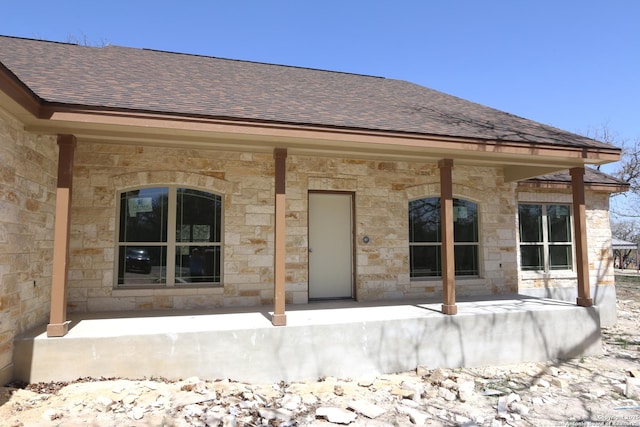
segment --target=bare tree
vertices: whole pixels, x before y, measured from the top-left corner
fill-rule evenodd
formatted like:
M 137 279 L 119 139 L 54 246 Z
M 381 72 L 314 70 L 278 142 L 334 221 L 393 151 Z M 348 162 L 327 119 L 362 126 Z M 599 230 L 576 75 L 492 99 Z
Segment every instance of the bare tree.
M 636 248 L 640 240 L 640 223 L 635 220 L 627 220 L 612 221 L 611 226 L 613 237 L 618 239 L 636 244 Z M 626 266 L 635 261 L 636 254 L 636 250 L 630 249 L 616 249 L 613 251 L 614 261 L 618 266 Z
M 640 218 L 640 213 L 637 208 L 640 203 L 640 137 L 633 140 L 623 138 L 617 133 L 609 128 L 606 123 L 597 128 L 587 131 L 586 136 L 618 147 L 622 149 L 622 153 L 621 160 L 615 164 L 615 168 L 611 174 L 617 178 L 630 184 L 629 192 L 613 194 L 613 196 L 625 200 L 615 204 L 615 208 L 611 209 L 612 216 L 619 218 Z
M 612 175 L 630 184 L 629 192 L 614 194 L 616 199 L 615 207 L 611 209 L 612 216 L 619 218 L 635 219 L 636 222 L 640 220 L 640 211 L 637 209 L 640 204 L 640 137 L 633 141 L 624 140 L 621 146 L 622 150 L 622 157 Z
M 637 196 L 640 196 L 640 138 L 638 138 L 632 142 L 625 142 L 622 147 L 623 149 L 622 159 L 616 176 L 630 184 L 630 188 L 629 192 Z
M 78 36 L 71 34 L 67 36 L 66 43 L 79 45 L 83 46 L 98 47 L 104 47 L 110 44 L 105 38 L 101 39 L 100 42 L 95 43 L 90 41 L 88 37 L 85 33 L 82 33 Z

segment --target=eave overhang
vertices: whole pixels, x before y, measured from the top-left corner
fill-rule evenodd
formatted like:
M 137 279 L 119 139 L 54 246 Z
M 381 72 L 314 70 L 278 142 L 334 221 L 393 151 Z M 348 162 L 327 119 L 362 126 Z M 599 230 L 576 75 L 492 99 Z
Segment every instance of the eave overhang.
M 0 105 L 5 105 L 5 100 L 9 100 L 16 104 L 14 108 L 10 108 L 15 115 L 17 106 L 24 111 L 19 115 L 24 116 L 25 113 L 35 118 L 42 116 L 41 108 L 43 101 L 25 85 L 9 70 L 0 62 L 0 95 L 2 95 L 0 101 L 4 101 Z
M 322 156 L 338 155 L 371 159 L 396 160 L 437 160 L 444 157 L 454 159 L 457 164 L 467 164 L 503 167 L 506 181 L 516 181 L 587 164 L 599 165 L 620 160 L 621 149 L 613 147 L 575 147 L 559 145 L 421 134 L 300 124 L 259 121 L 222 117 L 191 116 L 134 110 L 121 110 L 80 105 L 54 104 L 43 101 L 2 65 L 0 71 L 0 103 L 21 121 L 27 131 L 44 134 L 74 134 L 79 142 L 92 141 L 127 144 L 214 148 L 218 149 L 269 152 L 275 147 L 287 148 L 289 153 Z
M 562 190 L 566 190 L 571 191 L 571 183 L 566 181 L 554 181 L 546 180 L 542 181 L 534 180 L 526 180 L 518 182 L 518 188 L 532 188 L 539 189 Z M 618 193 L 623 193 L 629 190 L 630 185 L 626 183 L 597 183 L 585 182 L 585 189 L 588 190 L 597 192 Z

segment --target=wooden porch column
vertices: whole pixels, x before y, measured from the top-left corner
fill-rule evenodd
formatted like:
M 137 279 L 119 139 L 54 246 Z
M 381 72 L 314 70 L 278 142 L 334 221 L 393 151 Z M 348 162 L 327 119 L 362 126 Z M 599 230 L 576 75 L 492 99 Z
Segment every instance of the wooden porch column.
M 76 143 L 76 138 L 72 135 L 59 135 L 57 141 L 59 148 L 58 169 L 54 232 L 52 284 L 51 290 L 50 319 L 47 329 L 47 337 L 61 337 L 67 334 L 69 322 L 66 318 L 66 309 L 70 228 L 70 215 L 72 188 L 73 160 Z
M 570 173 L 572 181 L 574 231 L 575 239 L 577 275 L 577 284 L 578 290 L 577 305 L 588 307 L 593 305 L 593 301 L 590 295 L 589 270 L 588 266 L 587 243 L 586 220 L 584 175 L 585 171 L 584 167 L 570 168 Z
M 453 315 L 457 314 L 457 308 L 455 298 L 455 272 L 454 239 L 453 202 L 452 175 L 453 159 L 442 159 L 437 163 L 440 170 L 441 202 L 441 235 L 442 239 L 441 260 L 441 264 L 443 287 L 443 298 L 442 311 L 444 314 Z
M 275 326 L 286 326 L 285 303 L 285 291 L 286 279 L 285 275 L 286 265 L 286 246 L 285 242 L 286 234 L 285 226 L 286 204 L 286 163 L 287 149 L 274 148 L 275 170 L 275 233 L 274 242 L 275 246 L 274 263 L 274 313 L 272 317 L 272 324 Z

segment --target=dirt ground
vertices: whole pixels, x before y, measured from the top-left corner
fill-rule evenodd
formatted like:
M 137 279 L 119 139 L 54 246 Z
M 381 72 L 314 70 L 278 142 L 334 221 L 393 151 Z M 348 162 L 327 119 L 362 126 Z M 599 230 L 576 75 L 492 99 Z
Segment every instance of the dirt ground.
M 284 384 L 247 384 L 224 380 L 206 380 L 195 378 L 172 382 L 159 379 L 82 379 L 69 383 L 12 384 L 0 389 L 0 426 L 71 426 L 82 425 L 105 426 L 325 426 L 329 425 L 382 426 L 424 425 L 445 426 L 640 426 L 640 275 L 617 275 L 618 321 L 615 326 L 603 330 L 603 355 L 567 360 L 470 369 L 426 370 L 355 379 L 323 378 L 313 382 Z

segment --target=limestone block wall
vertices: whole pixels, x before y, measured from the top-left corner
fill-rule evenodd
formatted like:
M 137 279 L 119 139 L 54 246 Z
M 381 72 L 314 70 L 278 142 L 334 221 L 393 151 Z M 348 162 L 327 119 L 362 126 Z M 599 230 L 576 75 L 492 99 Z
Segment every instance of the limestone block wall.
M 75 158 L 70 275 L 68 303 L 70 311 L 161 309 L 187 309 L 228 306 L 273 304 L 274 206 L 274 162 L 272 153 L 226 152 L 211 150 L 91 143 L 79 141 Z M 286 303 L 306 303 L 308 298 L 308 195 L 310 191 L 339 191 L 353 193 L 355 209 L 355 296 L 360 300 L 442 297 L 442 282 L 436 279 L 411 280 L 409 273 L 408 200 L 440 195 L 439 170 L 435 162 L 382 161 L 290 154 L 287 159 L 286 222 Z M 223 285 L 219 286 L 119 289 L 114 286 L 116 223 L 116 197 L 119 191 L 143 185 L 184 185 L 222 194 L 224 202 Z M 571 191 L 517 190 L 515 183 L 504 183 L 501 169 L 453 164 L 453 195 L 478 203 L 480 228 L 480 276 L 456 279 L 456 291 L 458 296 L 503 294 L 535 289 L 564 289 L 575 292 L 575 272 L 543 276 L 518 271 L 517 200 L 571 203 Z M 607 194 L 588 192 L 589 257 L 592 283 L 599 286 L 613 284 L 613 271 L 610 265 Z M 371 240 L 366 245 L 361 239 L 366 235 Z
M 0 110 L 0 385 L 10 381 L 12 374 L 13 339 L 17 334 L 47 322 L 49 313 L 54 219 L 57 172 L 57 146 L 55 138 L 30 134 L 23 131 L 20 123 L 3 110 Z
M 610 225 L 609 206 L 610 195 L 606 193 L 587 192 L 586 197 L 586 203 L 588 207 L 586 211 L 588 248 L 590 280 L 592 284 L 599 286 L 611 286 L 615 285 L 614 269 L 613 264 L 613 253 L 611 247 L 611 241 L 612 237 Z
M 274 164 L 272 153 L 225 152 L 203 149 L 187 149 L 90 143 L 79 141 L 75 157 L 70 274 L 68 302 L 70 311 L 130 310 L 145 309 L 188 309 L 223 306 L 273 304 Z M 355 203 L 355 257 L 356 297 L 361 300 L 437 297 L 441 296 L 441 280 L 411 280 L 409 276 L 408 200 L 416 198 L 439 195 L 439 172 L 436 163 L 412 162 L 393 162 L 293 155 L 287 157 L 286 248 L 286 303 L 306 303 L 308 299 L 308 191 L 353 191 Z M 119 191 L 144 185 L 168 185 L 186 185 L 221 194 L 224 200 L 223 285 L 211 287 L 179 287 L 135 289 L 119 289 L 114 287 L 116 223 L 116 196 Z M 517 291 L 517 277 L 514 220 L 516 208 L 513 184 L 504 184 L 500 169 L 454 165 L 454 196 L 469 199 L 478 203 L 480 214 L 481 277 L 458 280 L 457 288 L 458 295 L 494 294 Z M 364 235 L 371 237 L 369 245 L 361 242 Z
M 269 304 L 273 299 L 273 247 L 274 175 L 272 154 L 249 153 L 88 143 L 80 141 L 77 148 L 75 158 L 71 237 L 71 250 L 68 307 L 70 311 L 135 310 L 144 309 L 187 309 L 226 306 Z M 182 185 L 217 193 L 223 196 L 224 204 L 223 270 L 224 286 L 129 289 L 114 289 L 116 222 L 116 197 L 119 191 L 140 186 L 170 184 Z
M 439 170 L 436 163 L 379 161 L 297 156 L 289 156 L 288 162 L 287 214 L 288 256 L 288 288 L 293 302 L 306 302 L 308 249 L 307 236 L 307 195 L 309 191 L 353 191 L 355 202 L 356 296 L 359 300 L 440 297 L 442 293 L 442 280 L 411 280 L 409 271 L 408 200 L 440 195 Z M 517 275 L 515 245 L 515 231 L 512 226 L 516 208 L 512 184 L 504 184 L 500 169 L 453 165 L 454 197 L 464 198 L 478 203 L 480 219 L 481 278 L 461 278 L 456 282 L 457 295 L 495 294 L 516 291 Z M 362 239 L 366 235 L 371 239 L 367 245 Z

